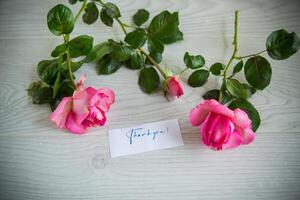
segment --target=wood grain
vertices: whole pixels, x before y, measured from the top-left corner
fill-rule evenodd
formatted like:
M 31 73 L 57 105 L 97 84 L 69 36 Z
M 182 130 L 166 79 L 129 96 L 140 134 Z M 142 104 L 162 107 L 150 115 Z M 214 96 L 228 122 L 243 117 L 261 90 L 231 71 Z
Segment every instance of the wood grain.
M 46 14 L 51 7 L 59 3 L 67 3 L 67 1 L 10 0 L 0 2 L 0 194 L 0 199 L 63 199 L 126 199 L 130 200 L 153 199 L 279 199 L 300 199 L 300 108 L 299 104 L 300 92 L 300 58 L 299 53 L 287 61 L 277 62 L 272 60 L 273 75 L 270 87 L 257 95 L 251 100 L 261 113 L 262 124 L 258 132 L 256 141 L 252 144 L 235 150 L 215 152 L 204 147 L 201 143 L 198 130 L 188 123 L 188 112 L 200 101 L 203 93 L 216 85 L 216 80 L 211 79 L 205 87 L 194 89 L 184 85 L 185 96 L 177 101 L 167 102 L 160 92 L 147 97 L 137 86 L 137 72 L 125 68 L 110 76 L 96 76 L 93 64 L 86 64 L 77 74 L 86 73 L 88 77 L 87 84 L 97 87 L 105 86 L 114 89 L 117 95 L 117 101 L 108 114 L 108 122 L 105 127 L 91 130 L 86 135 L 78 136 L 57 129 L 48 121 L 49 111 L 47 106 L 32 105 L 25 89 L 30 82 L 38 78 L 36 74 L 36 65 L 39 60 L 49 58 L 50 51 L 63 40 L 51 35 L 46 26 Z M 179 0 L 153 1 L 147 0 L 129 0 L 125 1 L 115 1 L 121 8 L 124 20 L 128 21 L 135 10 L 146 6 L 153 14 L 165 9 L 179 10 L 185 40 L 167 47 L 164 60 L 175 73 L 183 69 L 182 57 L 185 51 L 204 54 L 208 65 L 215 61 L 225 62 L 232 53 L 232 42 L 234 9 L 240 9 L 240 54 L 244 55 L 263 50 L 265 38 L 272 31 L 282 27 L 300 34 L 300 5 L 298 1 L 268 0 L 255 1 Z M 185 145 L 182 147 L 111 159 L 107 142 L 107 129 L 123 127 L 178 117 L 180 123 Z M 74 36 L 81 34 L 90 34 L 99 42 L 109 38 L 123 38 L 122 32 L 116 27 L 112 30 L 99 23 L 89 26 L 79 22 L 74 31 Z M 71 6 L 74 11 L 79 9 L 77 5 Z M 188 73 L 182 79 L 187 79 Z

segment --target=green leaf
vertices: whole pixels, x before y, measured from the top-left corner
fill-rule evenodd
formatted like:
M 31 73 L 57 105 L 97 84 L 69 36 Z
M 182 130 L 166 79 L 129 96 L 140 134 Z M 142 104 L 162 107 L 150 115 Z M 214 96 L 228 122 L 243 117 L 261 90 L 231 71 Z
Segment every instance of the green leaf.
M 178 27 L 179 23 L 178 16 L 178 12 L 176 12 L 172 14 L 168 11 L 163 11 L 152 19 L 151 23 L 150 23 L 148 31 L 149 31 L 149 35 L 158 39 L 165 43 L 171 43 L 177 40 L 183 39 L 182 38 L 182 34 L 179 30 Z
M 113 50 L 113 49 L 112 45 L 108 42 L 104 42 L 95 46 L 91 52 L 85 57 L 84 62 L 87 63 L 92 62 L 96 60 L 101 60 L 103 56 L 104 56 L 111 53 Z
M 55 98 L 58 92 L 59 88 L 60 81 L 61 77 L 61 73 L 59 71 L 53 87 L 53 98 Z
M 179 41 L 183 40 L 183 33 L 178 29 L 180 28 L 177 28 L 172 35 L 166 35 L 165 37 L 161 38 L 161 41 L 165 44 L 169 44 Z
M 79 36 L 71 40 L 68 44 L 70 55 L 73 58 L 89 54 L 93 48 L 93 39 L 91 36 L 83 35 L 81 36 Z
M 68 0 L 69 3 L 73 5 L 77 3 L 78 0 Z
M 137 29 L 127 34 L 125 38 L 125 42 L 129 44 L 132 47 L 136 49 L 142 47 L 145 43 L 147 40 L 147 36 L 144 30 L 142 29 Z
M 223 79 L 222 83 L 221 88 L 220 88 L 222 92 L 226 92 L 227 88 L 226 87 L 226 80 Z
M 209 72 L 207 70 L 199 69 L 201 70 L 194 71 L 190 76 L 188 80 L 188 84 L 192 87 L 199 87 L 204 85 L 207 81 L 209 76 Z
M 150 15 L 148 11 L 144 9 L 139 9 L 133 16 L 133 21 L 135 25 L 140 26 L 146 22 L 149 18 Z
M 106 75 L 114 73 L 122 66 L 122 63 L 114 59 L 109 55 L 108 55 L 104 57 L 98 62 L 98 67 L 97 65 L 98 70 L 98 74 L 101 75 Z
M 74 89 L 70 80 L 65 80 L 61 82 L 59 88 L 58 94 L 58 98 L 61 98 L 71 96 L 73 95 Z
M 74 25 L 74 17 L 72 11 L 67 7 L 61 4 L 54 6 L 48 13 L 47 18 L 47 24 L 50 31 L 55 35 L 59 36 L 63 34 L 68 34 L 72 32 Z
M 247 61 L 244 67 L 244 71 L 246 79 L 250 85 L 259 90 L 262 90 L 268 86 L 271 80 L 272 73 L 272 69 L 269 62 L 264 58 L 260 56 L 256 56 L 247 60 Z
M 148 50 L 150 53 L 153 52 L 157 52 L 162 54 L 164 51 L 164 44 L 159 40 L 153 37 L 149 37 L 148 40 Z
M 64 97 L 69 97 L 73 95 L 74 89 L 72 86 L 71 81 L 67 80 L 65 80 L 60 83 L 58 92 L 55 98 L 52 98 L 49 102 L 51 110 L 54 111 Z
M 66 52 L 67 48 L 65 44 L 62 44 L 58 46 L 52 51 L 51 56 L 53 57 L 57 57 Z
M 51 99 L 53 95 L 53 89 L 49 87 L 42 87 L 44 88 L 40 88 L 34 91 L 33 92 L 32 99 L 32 103 L 35 104 L 41 104 L 48 103 Z
M 150 94 L 159 87 L 160 83 L 160 79 L 158 74 L 156 70 L 152 67 L 148 68 L 143 68 L 140 72 L 139 78 L 138 82 L 140 87 L 145 93 Z
M 129 46 L 122 44 L 115 43 L 113 46 L 113 50 L 110 55 L 111 55 L 112 59 L 114 59 L 120 62 L 126 61 L 126 60 L 130 59 L 132 51 L 134 51 Z
M 238 80 L 234 79 L 229 79 L 227 82 L 226 86 L 228 91 L 229 91 L 230 94 L 238 98 L 245 99 L 249 98 L 248 97 L 247 92 L 244 88 L 243 86 Z
M 222 70 L 224 69 L 224 64 L 220 63 L 217 63 L 213 64 L 210 68 L 210 72 L 215 75 L 220 75 Z
M 256 93 L 257 90 L 251 86 L 245 83 L 242 83 L 242 86 L 245 91 L 246 91 L 247 95 L 247 99 L 251 97 L 252 95 Z
M 107 26 L 112 27 L 113 25 L 113 18 L 108 15 L 105 8 L 102 8 L 100 14 L 100 18 L 103 23 Z
M 288 58 L 294 54 L 298 51 L 300 45 L 300 41 L 297 35 L 293 32 L 289 33 L 286 30 L 282 29 L 272 32 L 268 37 L 266 43 L 266 48 L 268 53 L 270 57 L 276 60 L 283 60 Z
M 56 78 L 56 74 L 57 76 L 59 66 L 58 65 L 56 59 L 52 60 L 44 60 L 38 63 L 37 72 L 39 76 L 42 80 L 48 84 L 52 85 L 54 82 Z
M 195 56 L 191 55 L 187 52 L 186 52 L 184 56 L 184 62 L 188 68 L 193 69 L 197 69 L 203 67 L 205 64 L 205 59 L 200 55 Z
M 169 44 L 173 43 L 177 41 L 183 40 L 183 33 L 180 31 L 178 25 L 179 27 L 179 19 L 178 12 L 174 12 L 172 15 L 173 19 L 175 20 L 177 25 L 175 29 L 172 34 L 166 34 L 161 37 L 160 38 L 161 41 L 165 44 Z
M 108 15 L 109 16 L 112 18 L 117 18 L 121 17 L 121 15 L 119 9 L 115 4 L 108 2 L 109 3 L 105 3 L 104 7 L 106 11 L 106 12 Z
M 85 12 L 82 16 L 83 21 L 87 24 L 89 25 L 92 24 L 98 19 L 99 15 L 99 11 L 95 3 L 91 2 L 87 4 L 84 10 Z
M 211 99 L 216 99 L 214 100 L 218 101 L 220 92 L 220 90 L 216 89 L 208 91 L 203 95 L 203 98 L 208 100 Z M 220 103 L 224 104 L 228 103 L 231 99 L 229 95 L 228 94 L 223 92 L 222 97 L 222 102 Z
M 158 52 L 150 52 L 149 56 L 157 63 L 159 63 L 157 64 L 161 63 L 162 59 L 162 54 Z M 147 58 L 146 62 L 150 64 L 152 64 Z
M 38 89 L 45 87 L 46 87 L 49 85 L 44 82 L 40 80 L 35 82 L 30 83 L 30 84 L 26 90 L 27 90 L 27 94 L 30 96 L 33 96 L 33 92 Z
M 239 108 L 246 112 L 247 113 L 249 118 L 251 119 L 252 123 L 252 129 L 254 132 L 259 128 L 260 124 L 261 121 L 260 116 L 258 112 L 252 104 L 246 100 L 237 100 L 233 102 L 228 106 L 230 109 L 234 109 Z
M 144 60 L 143 56 L 139 53 L 138 53 L 135 51 L 133 51 L 131 55 L 130 59 L 125 62 L 126 67 L 130 69 L 141 69 L 144 65 Z
M 83 64 L 83 61 L 81 61 L 75 62 L 71 61 L 71 70 L 72 72 L 76 72 Z M 66 74 L 68 70 L 68 64 L 66 60 L 62 65 L 62 69 L 65 70 Z
M 238 73 L 242 70 L 243 66 L 244 65 L 242 60 L 240 61 L 235 65 L 233 70 L 233 74 L 237 74 Z

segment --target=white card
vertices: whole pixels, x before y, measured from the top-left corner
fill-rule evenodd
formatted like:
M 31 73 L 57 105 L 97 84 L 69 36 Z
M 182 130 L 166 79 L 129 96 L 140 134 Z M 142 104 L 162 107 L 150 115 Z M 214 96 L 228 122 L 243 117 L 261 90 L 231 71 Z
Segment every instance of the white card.
M 161 149 L 164 149 L 183 145 L 183 141 L 181 135 L 179 124 L 177 118 L 172 120 L 162 121 L 158 122 L 150 123 L 132 127 L 126 128 L 109 130 L 108 132 L 109 142 L 111 157 L 115 157 L 133 154 Z

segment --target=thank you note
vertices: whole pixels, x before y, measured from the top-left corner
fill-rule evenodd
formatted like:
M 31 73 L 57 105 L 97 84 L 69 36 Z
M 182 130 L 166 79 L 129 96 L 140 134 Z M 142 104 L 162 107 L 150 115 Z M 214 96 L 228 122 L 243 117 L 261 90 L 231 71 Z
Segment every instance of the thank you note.
M 177 119 L 170 120 L 157 122 L 145 124 L 133 127 L 118 129 L 109 130 L 108 132 L 109 142 L 111 157 L 116 157 L 120 156 L 133 154 L 150 151 L 161 149 L 169 148 L 183 145 L 183 141 L 181 135 L 179 124 Z

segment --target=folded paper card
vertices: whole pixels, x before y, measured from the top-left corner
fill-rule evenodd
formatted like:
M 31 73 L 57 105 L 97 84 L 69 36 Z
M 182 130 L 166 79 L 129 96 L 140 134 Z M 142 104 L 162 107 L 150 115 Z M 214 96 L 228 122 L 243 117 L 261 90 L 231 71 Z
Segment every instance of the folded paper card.
M 177 119 L 170 120 L 157 122 L 145 124 L 133 127 L 118 129 L 109 130 L 108 132 L 109 142 L 111 157 L 116 157 L 126 155 L 134 154 L 161 149 L 169 148 L 183 145 L 183 141 L 181 135 L 179 124 Z

